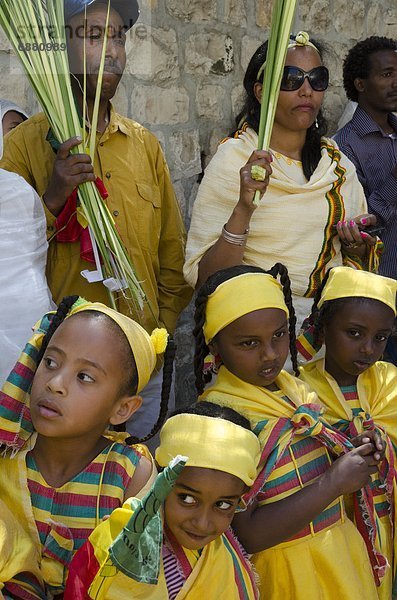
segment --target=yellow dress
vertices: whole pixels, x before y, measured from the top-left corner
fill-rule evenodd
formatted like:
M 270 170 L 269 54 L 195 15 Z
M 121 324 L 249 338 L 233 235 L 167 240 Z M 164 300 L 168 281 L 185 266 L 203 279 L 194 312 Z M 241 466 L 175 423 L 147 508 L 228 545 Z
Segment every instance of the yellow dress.
M 0 495 L 14 514 L 25 533 L 30 539 L 32 551 L 38 558 L 40 573 L 44 581 L 46 590 L 55 595 L 63 593 L 70 562 L 75 552 L 80 548 L 102 518 L 123 503 L 125 490 L 133 475 L 141 453 L 150 459 L 149 451 L 142 445 L 128 447 L 116 440 L 121 439 L 126 435 L 108 431 L 110 440 L 108 447 L 98 454 L 89 465 L 71 480 L 59 488 L 54 488 L 46 483 L 36 466 L 30 451 L 34 446 L 37 434 L 33 434 L 24 447 L 12 458 L 8 455 L 0 458 Z M 109 596 L 108 600 L 119 598 L 116 589 L 114 596 Z
M 40 573 L 39 563 L 40 555 L 32 541 L 23 529 L 18 521 L 12 513 L 4 503 L 0 500 L 0 598 L 3 598 L 1 590 L 6 593 L 11 590 L 16 591 L 18 588 L 27 600 L 32 600 L 38 598 L 44 598 L 44 588 Z M 23 573 L 22 577 L 17 576 Z M 11 589 L 9 585 L 13 586 Z
M 75 556 L 71 565 L 64 600 L 73 600 L 77 597 L 91 598 L 95 600 L 107 600 L 114 597 L 113 588 L 117 586 L 120 599 L 129 598 L 147 600 L 165 600 L 169 597 L 163 562 L 161 561 L 157 584 L 144 583 L 126 576 L 114 566 L 109 555 L 109 548 L 129 520 L 133 512 L 134 499 L 128 499 L 122 507 L 114 510 L 109 519 L 100 524 L 93 532 L 86 543 Z M 202 600 L 206 598 L 210 600 L 258 600 L 258 591 L 251 568 L 240 547 L 229 530 L 202 549 L 201 554 L 178 546 L 172 549 L 181 567 L 184 583 L 174 600 Z
M 278 501 L 296 492 L 310 484 L 330 467 L 332 444 L 326 442 L 332 439 L 333 433 L 321 418 L 316 394 L 310 392 L 305 384 L 285 372 L 281 372 L 276 382 L 281 392 L 275 392 L 245 383 L 221 367 L 215 384 L 204 392 L 202 399 L 233 408 L 249 418 L 254 430 L 258 435 L 265 460 L 261 466 L 257 481 L 260 488 L 257 498 L 261 505 Z M 260 597 L 266 600 L 376 600 L 378 596 L 372 574 L 371 566 L 363 539 L 356 528 L 346 515 L 343 498 L 338 498 L 294 537 L 274 547 L 253 555 L 252 560 L 260 579 Z M 337 452 L 337 442 L 333 450 Z
M 377 427 L 385 439 L 389 438 L 386 453 L 387 472 L 393 471 L 397 460 L 395 451 L 397 440 L 396 416 L 397 412 L 397 393 L 396 389 L 397 369 L 393 364 L 378 362 L 359 376 L 354 390 L 345 390 L 340 388 L 335 380 L 325 370 L 324 359 L 318 359 L 301 367 L 301 377 L 315 391 L 326 408 L 327 420 L 335 427 L 352 437 L 368 428 Z M 376 521 L 376 547 L 388 560 L 390 567 L 386 572 L 377 590 L 380 600 L 389 600 L 392 596 L 393 581 L 396 575 L 396 541 L 393 537 L 393 528 L 395 531 L 396 522 L 391 520 L 391 514 L 395 511 L 396 491 L 396 473 L 388 489 L 383 487 L 378 474 L 372 476 L 371 490 L 373 495 L 374 509 L 374 517 Z M 350 497 L 346 504 L 352 503 Z

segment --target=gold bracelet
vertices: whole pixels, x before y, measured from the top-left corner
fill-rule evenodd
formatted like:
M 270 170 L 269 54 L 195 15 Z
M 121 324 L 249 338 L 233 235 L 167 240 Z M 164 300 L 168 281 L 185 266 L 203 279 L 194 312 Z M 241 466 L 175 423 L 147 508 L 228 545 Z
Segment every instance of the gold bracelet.
M 226 224 L 225 224 L 222 229 L 221 235 L 224 240 L 228 243 L 234 245 L 240 246 L 244 246 L 246 243 L 248 237 L 249 229 L 248 227 L 243 234 L 237 234 L 231 233 L 226 230 Z

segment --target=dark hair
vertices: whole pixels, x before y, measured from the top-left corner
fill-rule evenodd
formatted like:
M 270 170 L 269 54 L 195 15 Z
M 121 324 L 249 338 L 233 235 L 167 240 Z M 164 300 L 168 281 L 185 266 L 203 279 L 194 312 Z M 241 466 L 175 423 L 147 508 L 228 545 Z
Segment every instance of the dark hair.
M 239 265 L 221 270 L 211 275 L 203 285 L 198 290 L 195 302 L 195 326 L 193 333 L 195 340 L 195 353 L 194 360 L 195 382 L 197 391 L 199 395 L 203 392 L 206 383 L 210 381 L 212 377 L 211 373 L 203 373 L 204 360 L 209 352 L 208 344 L 206 344 L 203 329 L 206 316 L 206 308 L 209 295 L 215 291 L 219 285 L 237 276 L 248 273 L 264 273 L 269 274 L 276 279 L 279 275 L 283 291 L 286 305 L 289 311 L 289 326 L 290 348 L 291 360 L 295 373 L 298 374 L 296 339 L 296 335 L 295 331 L 296 321 L 295 312 L 293 307 L 290 281 L 287 268 L 280 263 L 276 263 L 268 272 L 258 267 L 246 265 Z
M 155 436 L 161 428 L 167 417 L 169 398 L 172 382 L 173 367 L 176 351 L 176 345 L 172 336 L 169 335 L 166 349 L 164 354 L 163 373 L 160 408 L 158 418 L 151 431 L 143 438 L 137 438 L 133 436 L 129 437 L 126 441 L 127 444 L 143 443 Z
M 223 419 L 231 422 L 248 430 L 252 430 L 249 420 L 241 414 L 227 406 L 221 406 L 211 402 L 201 401 L 191 405 L 174 411 L 170 416 L 171 417 L 181 414 L 191 414 L 204 416 Z
M 138 374 L 134 356 L 129 343 L 122 329 L 110 318 L 105 314 L 98 311 L 84 311 L 72 316 L 83 316 L 93 318 L 102 318 L 117 336 L 124 346 L 126 353 L 125 366 L 125 370 L 128 374 L 128 378 L 123 382 L 120 391 L 121 395 L 128 394 L 132 395 L 136 393 L 138 382 Z M 176 349 L 172 336 L 169 336 L 166 350 L 164 356 L 163 377 L 160 409 L 157 421 L 148 435 L 141 439 L 130 437 L 125 443 L 136 443 L 145 441 L 151 438 L 158 432 L 166 418 L 168 407 L 168 402 L 172 381 L 173 365 Z M 50 326 L 46 334 L 43 339 L 42 345 L 38 355 L 37 366 L 42 359 L 50 340 L 57 329 L 65 319 L 73 306 L 79 298 L 79 296 L 67 296 L 61 301 L 55 314 L 52 318 Z M 125 423 L 114 428 L 119 431 L 125 431 Z
M 263 71 L 258 80 L 258 73 L 266 59 L 268 44 L 268 40 L 258 48 L 252 57 L 247 68 L 243 82 L 246 93 L 245 103 L 241 111 L 237 116 L 235 120 L 237 128 L 239 127 L 243 118 L 257 133 L 259 128 L 260 114 L 260 110 L 261 106 L 254 93 L 254 86 L 256 82 L 263 83 Z M 307 130 L 305 143 L 302 150 L 302 164 L 304 175 L 308 181 L 317 167 L 321 157 L 321 140 L 322 136 L 326 135 L 328 126 L 325 118 L 320 108 L 317 118 L 317 124 L 313 123 Z M 323 54 L 323 46 L 311 38 L 311 42 L 315 45 L 319 52 L 321 59 Z
M 345 91 L 348 99 L 358 102 L 358 92 L 353 82 L 357 78 L 365 79 L 369 77 L 371 66 L 370 58 L 373 53 L 384 50 L 388 50 L 397 51 L 397 41 L 390 38 L 375 36 L 371 36 L 352 47 L 345 58 L 343 65 L 343 82 Z
M 380 300 L 358 296 L 356 297 L 348 296 L 331 300 L 325 301 L 319 309 L 317 304 L 320 300 L 322 292 L 328 280 L 332 268 L 329 268 L 313 298 L 313 303 L 310 315 L 307 320 L 308 325 L 312 325 L 313 341 L 313 347 L 320 348 L 323 342 L 323 329 L 342 308 L 349 304 L 361 304 L 370 302 L 374 303 L 383 304 Z

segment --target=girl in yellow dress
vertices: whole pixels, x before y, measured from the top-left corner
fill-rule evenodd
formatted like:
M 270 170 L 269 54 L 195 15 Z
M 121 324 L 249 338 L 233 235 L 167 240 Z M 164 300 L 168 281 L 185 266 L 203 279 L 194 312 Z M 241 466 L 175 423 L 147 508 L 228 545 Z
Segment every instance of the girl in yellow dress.
M 71 565 L 64 600 L 107 600 L 114 584 L 118 584 L 120 599 L 171 600 L 257 600 L 259 596 L 254 576 L 246 556 L 230 529 L 230 525 L 242 495 L 254 482 L 260 454 L 260 446 L 256 435 L 251 431 L 249 421 L 231 409 L 203 402 L 177 414 L 168 419 L 160 433 L 160 445 L 156 452 L 156 460 L 160 467 L 165 468 L 146 497 L 140 503 L 134 499 L 127 501 L 122 509 L 116 509 L 107 521 L 98 526 L 85 545 L 75 556 Z
M 267 273 L 259 268 L 241 265 L 222 270 L 210 277 L 198 293 L 196 301 L 196 345 L 195 366 L 197 387 L 202 399 L 233 408 L 248 418 L 260 441 L 262 452 L 257 480 L 245 500 L 253 500 L 246 511 L 234 517 L 234 527 L 246 550 L 254 555 L 252 559 L 259 575 L 261 598 L 272 600 L 333 600 L 337 598 L 353 600 L 373 600 L 378 597 L 364 540 L 346 514 L 343 495 L 360 489 L 377 470 L 377 459 L 371 442 L 354 449 L 345 436 L 332 429 L 324 418 L 317 396 L 304 383 L 282 369 L 291 348 L 292 363 L 296 369 L 295 320 L 288 275 L 285 266 L 277 264 Z M 215 383 L 204 391 L 203 364 L 209 348 L 220 365 Z M 376 555 L 377 569 L 385 568 L 382 556 Z M 366 534 L 368 544 L 372 544 L 372 531 L 370 525 Z M 363 492 L 360 497 L 364 503 L 368 496 Z
M 397 406 L 397 370 L 395 366 L 380 360 L 395 323 L 397 282 L 392 279 L 346 267 L 336 267 L 328 272 L 315 298 L 310 320 L 316 348 L 324 342 L 326 358 L 318 358 L 301 367 L 301 377 L 315 391 L 326 408 L 327 420 L 336 428 L 351 438 L 372 433 L 381 452 L 384 444 L 386 451 L 378 472 L 373 476 L 370 486 L 372 515 L 375 523 L 376 544 L 377 550 L 387 557 L 390 567 L 386 571 L 384 577 L 380 578 L 379 597 L 383 600 L 390 600 L 396 572 L 395 531 L 396 458 L 397 430 L 396 424 Z M 301 340 L 308 351 L 308 336 Z M 360 529 L 363 524 L 356 522 Z M 393 598 L 397 594 L 394 588 Z
M 49 313 L 37 324 L 34 333 L 0 393 L 0 443 L 5 449 L 0 458 L 0 497 L 14 513 L 24 531 L 29 535 L 38 554 L 40 571 L 49 595 L 62 594 L 71 559 L 103 517 L 124 503 L 125 498 L 138 495 L 156 472 L 150 454 L 144 445 L 125 443 L 127 434 L 115 431 L 141 406 L 140 390 L 146 385 L 157 362 L 157 354 L 164 352 L 167 345 L 167 331 L 155 330 L 151 336 L 133 320 L 99 303 L 90 303 L 74 295 L 63 300 L 55 313 Z M 166 413 L 170 379 L 167 379 L 163 395 L 163 408 L 160 421 Z M 165 372 L 171 372 L 165 364 Z

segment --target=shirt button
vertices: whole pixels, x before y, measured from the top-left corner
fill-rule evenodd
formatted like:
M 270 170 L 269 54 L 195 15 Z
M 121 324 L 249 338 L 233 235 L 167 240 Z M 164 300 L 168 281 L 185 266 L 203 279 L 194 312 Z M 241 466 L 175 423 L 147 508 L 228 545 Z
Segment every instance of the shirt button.
M 118 215 L 119 217 L 119 211 L 115 210 L 113 211 L 113 215 L 117 217 Z
M 99 144 L 102 148 L 104 145 L 104 143 L 102 142 Z
M 107 172 L 105 176 L 106 176 L 107 179 L 110 179 L 111 177 L 111 173 L 109 172 Z

